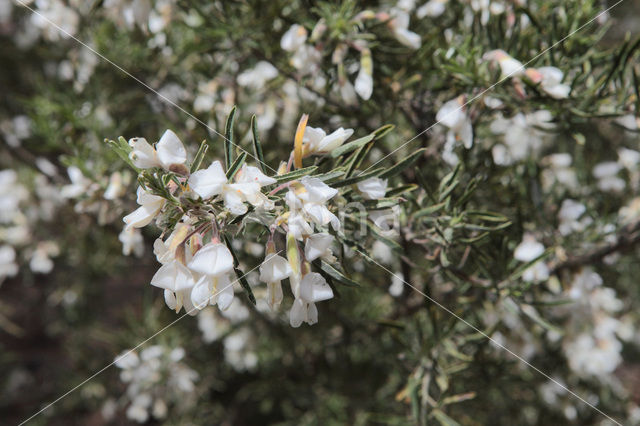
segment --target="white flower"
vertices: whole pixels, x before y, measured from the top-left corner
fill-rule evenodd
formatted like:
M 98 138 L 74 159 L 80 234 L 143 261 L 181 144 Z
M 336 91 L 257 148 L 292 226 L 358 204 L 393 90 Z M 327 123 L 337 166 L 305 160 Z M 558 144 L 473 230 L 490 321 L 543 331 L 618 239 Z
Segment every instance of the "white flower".
M 341 81 L 339 80 L 338 90 L 341 97 L 345 104 L 348 105 L 353 106 L 358 104 L 357 93 L 355 90 L 354 86 L 348 79 L 344 79 Z
M 421 36 L 409 30 L 408 31 L 409 23 L 409 16 L 407 12 L 399 9 L 393 9 L 390 13 L 394 18 L 389 25 L 396 39 L 402 44 L 412 49 L 416 50 L 421 47 Z
M 138 187 L 137 194 L 137 201 L 140 207 L 133 212 L 123 218 L 126 225 L 125 228 L 140 228 L 149 224 L 161 210 L 165 204 L 165 198 L 147 193 L 142 187 Z
M 400 297 L 404 291 L 405 284 L 403 274 L 400 272 L 398 272 L 394 274 L 393 273 L 392 282 L 388 289 L 389 294 L 394 297 Z
M 635 150 L 624 148 L 620 148 L 617 152 L 619 157 L 618 162 L 629 171 L 633 171 L 637 169 L 638 164 L 640 164 L 640 152 Z
M 296 298 L 290 312 L 290 323 L 292 327 L 299 327 L 303 322 L 307 322 L 310 326 L 318 322 L 318 312 L 315 303 L 333 298 L 333 291 L 321 274 L 312 272 L 307 274 L 303 277 L 299 287 L 299 293 Z
M 283 280 L 289 277 L 292 271 L 287 259 L 277 254 L 271 253 L 266 256 L 259 269 L 260 273 L 260 280 L 266 283 Z
M 593 175 L 598 181 L 597 185 L 600 190 L 604 192 L 610 192 L 608 191 L 619 192 L 625 188 L 625 181 L 618 177 L 617 175 L 623 167 L 616 162 L 610 161 L 600 163 L 595 166 L 592 171 Z
M 59 253 L 59 246 L 53 242 L 45 242 L 39 244 L 35 251 L 34 251 L 29 264 L 31 270 L 35 273 L 48 274 L 54 268 L 54 264 L 50 257 L 51 256 L 57 256 Z
M 204 199 L 210 198 L 216 195 L 221 195 L 227 209 L 236 216 L 246 213 L 248 209 L 244 203 L 248 202 L 255 207 L 262 207 L 266 209 L 271 209 L 273 204 L 261 191 L 262 186 L 274 184 L 276 180 L 263 174 L 258 168 L 244 164 L 241 169 L 237 171 L 234 179 L 235 183 L 228 183 L 220 161 L 215 161 L 207 168 L 193 173 L 189 179 L 189 187 Z
M 143 138 L 133 138 L 129 140 L 129 145 L 133 148 L 129 155 L 135 166 L 144 169 L 154 167 L 161 167 L 167 170 L 172 170 L 185 164 L 187 157 L 187 153 L 183 144 L 175 133 L 171 130 L 167 129 L 158 142 L 155 149 Z
M 486 25 L 491 15 L 498 15 L 503 13 L 505 9 L 503 4 L 495 1 L 485 0 L 471 0 L 471 8 L 476 12 L 481 12 L 481 24 Z
M 559 232 L 564 236 L 576 231 L 581 231 L 592 222 L 590 217 L 586 217 L 582 220 L 579 220 L 581 216 L 585 213 L 586 208 L 583 204 L 570 199 L 565 199 L 562 204 L 558 214 L 559 222 Z
M 119 172 L 114 172 L 110 177 L 108 186 L 105 190 L 103 195 L 104 199 L 109 200 L 114 200 L 124 195 L 126 191 L 126 186 L 124 182 L 123 175 Z
M 234 297 L 234 292 L 233 285 L 227 273 L 219 276 L 204 275 L 197 281 L 191 293 L 191 301 L 193 305 L 200 310 L 204 308 L 209 304 L 213 305 L 217 304 L 220 310 L 225 310 L 232 304 Z
M 373 64 L 370 50 L 366 48 L 361 52 L 360 69 L 355 81 L 355 85 L 354 87 L 356 92 L 362 99 L 367 100 L 371 97 L 373 89 L 373 80 L 372 76 L 373 72 Z
M 282 38 L 280 42 L 281 47 L 283 50 L 292 52 L 295 51 L 302 46 L 305 42 L 307 38 L 307 30 L 302 26 L 297 24 L 293 24 L 285 33 Z
M 268 81 L 278 76 L 278 70 L 270 63 L 266 61 L 259 61 L 252 69 L 244 71 L 238 75 L 237 80 L 239 85 L 245 87 L 256 90 L 262 89 Z
M 380 199 L 384 197 L 386 193 L 388 183 L 386 179 L 382 179 L 375 177 L 373 177 L 357 183 L 357 188 L 362 194 L 364 199 L 373 200 Z
M 443 14 L 446 9 L 446 6 L 449 0 L 430 0 L 416 10 L 416 16 L 421 19 L 426 16 L 433 17 L 437 17 Z
M 328 153 L 340 146 L 354 133 L 354 129 L 345 129 L 341 127 L 328 135 L 321 129 L 307 126 L 303 138 L 303 142 L 305 145 L 305 151 L 306 155 L 316 154 L 320 155 Z
M 281 281 L 290 276 L 292 272 L 292 269 L 287 259 L 274 253 L 269 253 L 260 267 L 260 280 L 267 283 L 267 298 L 268 304 L 271 309 L 276 309 L 281 303 L 283 299 L 283 295 Z
M 154 241 L 153 250 L 158 262 L 162 264 L 168 263 L 175 258 L 175 253 L 177 248 L 185 239 L 191 228 L 190 224 L 186 222 L 179 222 L 174 229 L 170 236 L 164 241 L 160 237 Z
M 119 239 L 123 246 L 122 251 L 123 255 L 128 256 L 133 253 L 136 257 L 141 257 L 144 252 L 144 240 L 140 231 L 134 228 L 125 226 L 119 235 Z
M 184 290 L 191 289 L 194 285 L 194 278 L 190 270 L 178 260 L 176 259 L 162 265 L 152 278 L 151 283 L 153 286 L 168 290 L 174 293 Z
M 470 149 L 473 145 L 473 130 L 471 121 L 466 112 L 464 106 L 464 97 L 461 96 L 447 102 L 441 107 L 436 116 L 436 121 L 449 129 L 447 133 L 447 142 L 445 146 L 445 152 L 449 154 L 453 154 L 453 148 L 458 141 L 462 142 L 465 148 Z M 448 161 L 451 165 L 454 161 Z
M 133 148 L 129 155 L 129 157 L 136 167 L 144 169 L 155 167 L 162 167 L 158 159 L 156 150 L 147 142 L 145 138 L 131 138 L 128 143 Z
M 544 245 L 536 241 L 536 239 L 531 235 L 525 234 L 522 241 L 516 248 L 514 252 L 514 259 L 524 262 L 530 262 L 543 254 L 545 250 Z M 524 281 L 535 282 L 539 282 L 548 279 L 549 275 L 549 270 L 544 262 L 537 262 L 525 270 L 522 276 Z
M 204 199 L 208 199 L 221 193 L 225 184 L 227 183 L 227 178 L 220 161 L 215 161 L 206 169 L 202 169 L 195 172 L 189 177 L 188 184 L 191 189 L 197 194 Z
M 517 76 L 522 75 L 525 71 L 523 64 L 519 61 L 513 58 L 503 50 L 494 50 L 483 54 L 483 60 L 497 61 L 501 69 L 502 75 L 503 78 Z
M 290 234 L 294 236 L 294 238 L 298 240 L 302 240 L 303 236 L 307 236 L 313 233 L 313 229 L 301 214 L 296 214 L 294 211 L 290 211 L 290 214 L 287 220 L 288 229 Z
M 362 99 L 367 100 L 371 97 L 373 90 L 373 79 L 371 74 L 366 72 L 363 67 L 361 68 L 356 78 L 354 88 L 356 92 Z
M 188 263 L 189 269 L 200 274 L 203 274 L 211 276 L 221 276 L 231 271 L 232 271 L 234 264 L 232 255 L 227 246 L 221 243 L 212 242 L 207 244 L 197 251 L 193 257 Z
M 306 240 L 305 245 L 305 258 L 310 262 L 318 258 L 332 258 L 332 252 L 330 248 L 334 240 L 333 236 L 327 233 L 318 233 L 309 236 Z
M 530 262 L 544 253 L 544 246 L 540 243 L 532 236 L 527 234 L 523 237 L 523 241 L 517 246 L 514 252 L 514 259 L 524 262 Z
M 15 251 L 13 247 L 8 245 L 2 245 L 0 248 L 0 285 L 6 277 L 10 277 L 15 276 L 18 272 L 18 265 L 15 263 L 16 255 Z
M 71 166 L 66 170 L 71 181 L 71 184 L 63 186 L 61 190 L 61 196 L 64 198 L 77 198 L 88 193 L 90 193 L 94 186 L 90 180 L 86 178 L 80 169 L 75 166 Z
M 526 71 L 526 75 L 535 83 L 539 83 L 542 90 L 555 99 L 563 99 L 567 98 L 571 89 L 569 85 L 562 83 L 564 75 L 562 71 L 555 67 L 542 67 L 537 69 L 531 68 Z
M 491 123 L 490 130 L 496 134 L 502 134 L 504 144 L 496 144 L 492 150 L 493 159 L 496 164 L 506 166 L 525 159 L 529 156 L 535 155 L 541 150 L 546 139 L 548 139 L 548 132 L 545 132 L 541 129 L 549 129 L 553 128 L 552 117 L 551 112 L 544 110 L 540 110 L 526 115 L 519 113 L 512 118 L 506 119 L 500 115 Z
M 217 319 L 213 308 L 204 308 L 197 317 L 198 321 L 198 327 L 202 333 L 202 338 L 205 343 L 210 343 L 219 339 L 228 329 L 228 323 L 225 321 L 221 321 Z

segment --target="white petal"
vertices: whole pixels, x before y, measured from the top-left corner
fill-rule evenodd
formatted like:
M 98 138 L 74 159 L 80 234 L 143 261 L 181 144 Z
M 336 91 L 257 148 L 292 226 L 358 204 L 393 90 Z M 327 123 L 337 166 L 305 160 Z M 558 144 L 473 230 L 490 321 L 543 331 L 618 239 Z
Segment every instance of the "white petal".
M 309 325 L 313 325 L 317 323 L 318 321 L 318 311 L 316 305 L 313 303 L 308 303 L 307 306 L 306 318 L 305 320 Z
M 286 33 L 283 36 L 280 43 L 282 49 L 291 52 L 296 50 L 304 44 L 307 38 L 307 30 L 302 26 L 294 23 Z
M 267 283 L 284 280 L 291 274 L 292 270 L 288 262 L 284 257 L 274 254 L 268 254 L 259 269 L 260 271 L 260 281 Z
M 235 178 L 236 182 L 241 183 L 256 183 L 262 186 L 270 185 L 276 183 L 277 181 L 276 179 L 266 176 L 259 168 L 252 166 L 248 166 L 245 164 L 236 174 Z
M 322 275 L 318 273 L 311 272 L 304 276 L 301 282 L 300 291 L 300 295 L 303 300 L 309 303 L 319 302 L 333 298 L 334 295 L 332 290 Z
M 238 186 L 247 185 L 251 184 L 234 184 L 232 185 L 225 185 L 223 188 L 223 197 L 225 206 L 232 214 L 237 215 L 241 215 L 247 212 L 248 208 L 244 203 L 245 198 L 243 193 Z
M 153 277 L 150 283 L 154 286 L 175 292 L 186 289 L 191 288 L 194 284 L 193 278 L 191 272 L 180 262 L 175 260 L 166 264 L 162 265 Z
M 173 131 L 168 129 L 162 136 L 156 147 L 158 158 L 163 167 L 167 169 L 174 164 L 183 164 L 186 162 L 187 156 L 186 150 L 183 144 L 178 137 Z
M 227 275 L 225 275 L 217 278 L 218 281 L 216 285 L 217 300 L 217 304 L 220 310 L 224 311 L 228 309 L 232 303 L 234 298 L 234 293 L 233 284 Z
M 295 328 L 299 327 L 306 318 L 306 304 L 303 300 L 298 298 L 294 302 L 290 311 L 290 325 Z
M 133 212 L 123 218 L 124 223 L 129 227 L 139 228 L 148 225 L 158 213 L 164 204 L 159 205 L 154 204 L 152 205 L 144 205 L 140 207 Z
M 362 194 L 365 199 L 373 200 L 374 199 L 380 199 L 384 197 L 386 193 L 387 189 L 387 180 L 373 177 L 357 183 L 357 188 Z
M 147 142 L 145 138 L 133 138 L 129 140 L 129 144 L 132 148 L 129 157 L 135 166 L 144 169 L 161 166 L 157 156 L 156 150 Z
M 398 41 L 402 44 L 412 49 L 416 50 L 421 47 L 421 38 L 418 34 L 403 28 L 397 28 L 394 33 Z
M 516 248 L 514 252 L 514 258 L 524 262 L 528 262 L 533 260 L 539 256 L 544 252 L 544 246 L 540 243 L 536 241 L 533 237 L 527 235 L 524 237 L 522 242 Z
M 175 293 L 169 290 L 165 289 L 164 292 L 164 297 L 166 305 L 172 310 L 175 310 L 177 306 L 177 301 Z
M 267 286 L 267 301 L 269 306 L 272 310 L 276 310 L 282 302 L 283 298 L 283 292 L 281 284 L 278 280 L 277 282 L 269 282 Z
M 209 243 L 201 248 L 188 263 L 189 268 L 198 273 L 214 276 L 219 276 L 233 270 L 233 258 L 231 253 L 225 245 L 220 243 Z
M 307 202 L 312 202 L 323 203 L 335 196 L 338 192 L 338 190 L 327 185 L 319 179 L 314 177 L 305 176 L 299 181 L 304 185 L 306 192 L 299 195 L 299 198 Z
M 331 253 L 329 249 L 334 239 L 332 235 L 325 233 L 317 233 L 309 236 L 305 244 L 305 257 L 308 261 L 312 261 L 318 258 L 323 256 L 328 253 Z
M 373 77 L 362 69 L 361 69 L 358 74 L 355 81 L 354 87 L 356 92 L 363 100 L 367 100 L 371 97 L 373 89 Z
M 325 131 L 320 128 L 316 128 L 307 126 L 304 133 L 303 140 L 304 143 L 308 143 L 310 151 L 314 152 L 318 149 L 320 142 L 326 135 Z
M 456 98 L 447 102 L 441 107 L 436 116 L 436 121 L 441 124 L 449 128 L 456 128 L 460 125 L 467 119 L 466 114 L 464 111 L 463 104 L 461 103 L 459 98 Z
M 352 129 L 347 129 L 339 128 L 332 133 L 326 136 L 318 143 L 317 152 L 322 153 L 327 153 L 342 145 L 355 131 Z
M 190 188 L 197 194 L 204 199 L 207 199 L 222 192 L 223 185 L 227 183 L 227 178 L 220 162 L 221 161 L 215 161 L 206 169 L 198 170 L 191 175 L 188 182 Z
M 206 276 L 202 276 L 194 286 L 191 292 L 190 296 L 192 304 L 198 309 L 201 310 L 206 307 L 210 303 L 210 299 L 212 295 L 213 285 L 212 287 L 211 277 L 204 275 Z

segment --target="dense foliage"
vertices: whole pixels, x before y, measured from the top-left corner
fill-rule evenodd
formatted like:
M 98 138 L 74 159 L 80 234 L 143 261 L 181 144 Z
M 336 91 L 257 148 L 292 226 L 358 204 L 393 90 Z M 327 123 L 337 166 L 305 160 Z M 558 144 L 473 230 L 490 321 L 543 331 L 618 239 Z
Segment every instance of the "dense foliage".
M 143 423 L 192 424 L 631 424 L 640 423 L 638 304 L 640 221 L 640 79 L 638 35 L 614 31 L 637 2 L 603 4 L 594 0 L 263 1 L 111 0 L 0 0 L 0 369 L 0 423 L 73 424 Z

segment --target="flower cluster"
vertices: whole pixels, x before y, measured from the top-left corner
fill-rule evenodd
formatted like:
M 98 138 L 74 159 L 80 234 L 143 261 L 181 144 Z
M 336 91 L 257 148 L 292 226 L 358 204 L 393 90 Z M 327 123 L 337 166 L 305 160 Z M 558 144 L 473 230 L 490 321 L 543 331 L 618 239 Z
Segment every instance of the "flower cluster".
M 319 318 L 316 303 L 333 298 L 334 292 L 322 267 L 337 271 L 330 265 L 336 262 L 332 249 L 335 243 L 335 236 L 344 231 L 339 219 L 330 207 L 340 191 L 330 186 L 319 177 L 308 175 L 305 168 L 301 168 L 303 159 L 326 156 L 343 146 L 354 130 L 340 128 L 329 134 L 320 128 L 307 127 L 305 115 L 296 134 L 295 148 L 287 162 L 283 161 L 275 175 L 269 176 L 263 172 L 269 167 L 262 163 L 263 168 L 247 165 L 245 153 L 233 161 L 226 159 L 227 171 L 217 159 L 204 168 L 194 162 L 188 167 L 186 148 L 174 132 L 168 129 L 154 146 L 142 138 L 131 138 L 127 144 L 122 140 L 120 147 L 127 153 L 132 166 L 140 170 L 140 186 L 137 191 L 138 208 L 124 217 L 125 232 L 148 225 L 155 220 L 168 236 L 154 241 L 154 253 L 161 266 L 151 280 L 153 286 L 163 289 L 167 306 L 179 313 L 182 308 L 192 316 L 209 305 L 216 305 L 223 311 L 230 307 L 234 299 L 234 283 L 245 281 L 236 255 L 228 244 L 229 235 L 256 222 L 268 235 L 265 245 L 265 259 L 259 267 L 260 280 L 267 285 L 267 303 L 276 311 L 283 301 L 282 281 L 288 279 L 294 299 L 290 312 L 290 325 L 297 327 L 304 323 L 315 324 Z M 357 192 L 365 200 L 383 199 L 387 190 L 387 180 L 373 177 L 354 181 Z M 203 146 L 197 155 L 202 163 Z M 312 263 L 321 269 L 314 273 Z M 246 284 L 242 286 L 245 291 L 251 291 Z
M 116 357 L 114 363 L 121 370 L 120 377 L 121 381 L 128 384 L 123 403 L 127 404 L 126 417 L 139 423 L 144 423 L 151 418 L 161 420 L 166 417 L 170 404 L 179 404 L 182 408 L 195 403 L 195 383 L 198 379 L 198 373 L 187 366 L 183 361 L 186 352 L 182 347 L 170 348 L 160 345 L 155 345 L 143 349 L 139 354 L 133 350 L 126 350 Z

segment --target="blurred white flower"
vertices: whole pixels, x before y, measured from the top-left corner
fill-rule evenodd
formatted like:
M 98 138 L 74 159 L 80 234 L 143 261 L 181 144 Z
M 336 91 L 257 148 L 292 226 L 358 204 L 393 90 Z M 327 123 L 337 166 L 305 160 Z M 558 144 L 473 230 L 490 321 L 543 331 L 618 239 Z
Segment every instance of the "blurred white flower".
M 357 183 L 356 185 L 358 189 L 362 194 L 364 199 L 373 200 L 384 198 L 387 188 L 388 183 L 386 179 L 382 179 L 373 177 Z
M 239 74 L 237 78 L 238 83 L 240 86 L 247 87 L 254 90 L 259 90 L 263 88 L 267 82 L 278 76 L 278 71 L 272 64 L 266 61 L 259 61 L 254 67 Z
M 286 51 L 292 52 L 297 50 L 299 48 L 306 42 L 308 33 L 306 29 L 302 26 L 297 24 L 293 24 L 285 33 L 282 38 L 280 42 L 281 48 Z
M 598 180 L 597 185 L 600 190 L 604 192 L 621 192 L 626 186 L 626 182 L 617 176 L 623 167 L 616 162 L 609 161 L 599 163 L 594 167 L 592 172 L 594 177 Z

